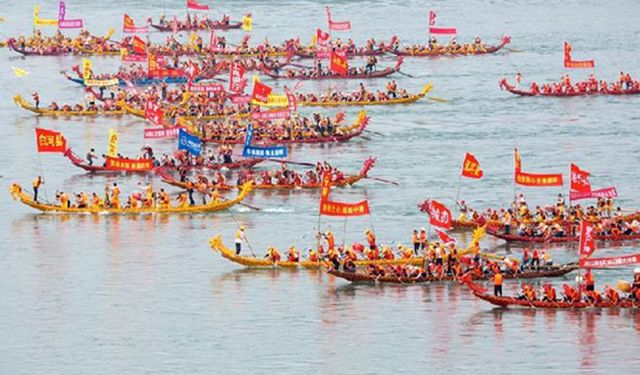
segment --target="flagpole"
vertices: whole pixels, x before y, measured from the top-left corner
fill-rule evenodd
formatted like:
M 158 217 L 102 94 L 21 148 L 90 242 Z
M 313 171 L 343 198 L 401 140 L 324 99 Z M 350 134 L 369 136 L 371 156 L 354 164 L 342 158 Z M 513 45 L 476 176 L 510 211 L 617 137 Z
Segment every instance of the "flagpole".
M 459 175 L 459 180 L 457 190 L 455 202 L 456 206 L 460 207 L 458 203 L 459 202 L 459 198 L 461 187 L 462 178 L 462 174 Z
M 345 216 L 343 230 L 343 236 L 342 247 L 343 251 L 345 250 L 346 240 L 347 221 L 348 216 Z

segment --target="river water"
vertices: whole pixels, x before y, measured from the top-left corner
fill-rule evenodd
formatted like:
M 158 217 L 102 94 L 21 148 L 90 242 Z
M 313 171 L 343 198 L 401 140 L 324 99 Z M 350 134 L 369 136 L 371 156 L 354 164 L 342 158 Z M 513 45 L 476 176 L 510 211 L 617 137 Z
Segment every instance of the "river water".
M 209 250 L 207 239 L 221 233 L 229 245 L 239 222 L 247 226 L 247 235 L 256 252 L 262 253 L 267 246 L 305 248 L 314 244 L 319 199 L 316 192 L 255 193 L 246 202 L 262 208 L 261 213 L 238 207 L 222 214 L 157 217 L 84 217 L 40 215 L 0 194 L 0 288 L 1 308 L 0 374 L 67 373 L 301 373 L 354 374 L 476 371 L 482 373 L 637 373 L 640 367 L 636 349 L 640 343 L 640 314 L 627 311 L 586 311 L 496 310 L 458 285 L 392 286 L 354 286 L 319 272 L 262 271 L 242 269 Z M 409 2 L 343 1 L 332 3 L 334 20 L 351 20 L 354 30 L 343 35 L 361 43 L 369 37 L 388 40 L 393 33 L 408 43 L 426 42 L 428 8 L 436 9 L 440 25 L 458 27 L 458 41 L 465 42 L 480 34 L 488 44 L 509 33 L 515 52 L 502 52 L 492 56 L 431 59 L 407 59 L 403 71 L 415 77 L 396 75 L 398 86 L 416 92 L 427 82 L 434 82 L 433 95 L 451 100 L 447 104 L 424 100 L 413 105 L 370 109 L 372 133 L 344 145 L 292 147 L 291 160 L 306 161 L 328 160 L 347 172 L 356 171 L 369 155 L 379 158 L 371 174 L 400 182 L 400 187 L 369 180 L 333 193 L 338 201 L 369 199 L 373 217 L 348 220 L 324 219 L 322 225 L 335 231 L 339 242 L 364 241 L 363 230 L 372 225 L 381 243 L 409 243 L 411 230 L 426 225 L 426 218 L 415 206 L 424 199 L 436 198 L 452 206 L 464 152 L 476 154 L 486 175 L 481 181 L 462 181 L 460 196 L 478 208 L 508 204 L 512 196 L 512 147 L 519 147 L 526 172 L 567 172 L 571 161 L 592 172 L 593 187 L 617 186 L 622 207 L 634 211 L 640 204 L 640 191 L 635 187 L 640 150 L 636 135 L 640 114 L 637 97 L 607 97 L 555 99 L 515 97 L 498 89 L 498 79 L 521 72 L 527 80 L 557 80 L 562 73 L 562 41 L 572 42 L 574 59 L 595 59 L 597 76 L 612 81 L 621 70 L 640 75 L 638 26 L 634 16 L 640 9 L 637 1 L 475 1 Z M 0 171 L 3 187 L 17 180 L 27 187 L 36 175 L 45 174 L 45 195 L 52 198 L 56 191 L 101 191 L 106 183 L 118 181 L 127 193 L 142 178 L 87 176 L 56 154 L 35 154 L 34 127 L 61 130 L 79 155 L 94 147 L 102 154 L 110 126 L 121 134 L 120 150 L 125 156 L 140 152 L 144 123 L 135 118 L 55 119 L 35 117 L 13 105 L 10 96 L 38 91 L 43 102 L 74 103 L 82 100 L 82 90 L 58 74 L 79 62 L 79 58 L 22 57 L 2 48 L 0 113 L 4 122 Z M 223 11 L 238 19 L 248 10 L 254 14 L 254 42 L 268 36 L 273 43 L 298 34 L 306 42 L 317 27 L 327 28 L 323 2 L 292 1 L 210 2 L 214 19 Z M 102 35 L 110 26 L 120 30 L 123 11 L 140 23 L 151 15 L 184 13 L 184 2 L 103 1 L 67 0 L 67 18 L 83 18 L 91 31 Z M 32 4 L 4 0 L 1 38 L 31 31 Z M 562 189 L 520 189 L 532 204 L 550 204 Z M 631 276 L 631 268 L 595 272 L 599 287 Z M 488 238 L 482 241 L 482 248 L 519 256 L 522 249 Z M 638 252 L 637 242 L 597 250 L 602 257 Z M 576 260 L 576 248 L 559 246 L 551 250 L 556 263 Z M 359 82 L 306 83 L 302 91 L 325 91 L 329 84 L 353 90 Z M 95 72 L 116 70 L 118 62 L 113 58 L 93 58 Z M 55 2 L 42 2 L 41 18 L 56 16 Z M 9 65 L 26 69 L 30 74 L 21 80 L 13 77 Z M 153 142 L 157 152 L 171 152 L 175 142 Z M 519 283 L 507 283 L 504 294 L 515 293 Z M 229 32 L 228 39 L 239 42 L 242 32 Z M 553 281 L 556 285 L 573 280 L 575 274 Z M 591 72 L 575 71 L 574 78 L 584 78 Z M 471 234 L 454 234 L 464 244 Z M 347 119 L 355 118 L 357 109 L 349 109 Z M 381 65 L 394 64 L 391 58 L 382 58 Z M 383 88 L 386 80 L 369 83 Z

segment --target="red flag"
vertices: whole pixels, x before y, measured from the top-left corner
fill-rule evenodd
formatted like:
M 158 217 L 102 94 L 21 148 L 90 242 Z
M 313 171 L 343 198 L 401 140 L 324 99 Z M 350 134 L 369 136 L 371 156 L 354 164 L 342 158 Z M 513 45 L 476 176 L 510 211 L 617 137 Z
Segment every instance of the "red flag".
M 197 0 L 187 0 L 187 9 L 198 10 L 207 11 L 209 10 L 209 6 L 207 5 L 203 5 L 199 4 Z
M 452 243 L 455 244 L 456 242 L 456 240 L 448 235 L 447 233 L 443 231 L 436 228 L 434 228 L 435 231 L 438 236 L 443 243 L 446 244 Z
M 35 129 L 36 135 L 37 150 L 39 153 L 50 152 L 57 152 L 64 153 L 66 150 L 66 140 L 62 134 L 62 133 L 46 129 L 38 128 Z
M 343 217 L 356 216 L 369 215 L 370 211 L 367 199 L 356 203 L 347 203 L 330 201 L 329 197 L 331 189 L 331 184 L 332 174 L 329 172 L 325 172 L 322 177 L 321 188 L 320 215 L 337 216 Z
M 330 194 L 331 188 L 331 182 L 332 176 L 331 172 L 325 172 L 322 177 L 321 186 L 321 202 L 328 200 L 328 198 Z
M 209 48 L 213 50 L 217 45 L 217 38 L 215 35 L 215 29 L 211 29 L 210 34 Z
M 327 17 L 328 19 L 328 24 L 329 30 L 342 31 L 347 31 L 351 29 L 351 25 L 349 21 L 333 21 L 331 15 L 330 7 L 326 6 Z
M 467 152 L 464 159 L 463 164 L 461 175 L 468 178 L 479 179 L 483 177 L 483 172 L 480 168 L 479 162 L 473 154 Z
M 633 254 L 635 255 L 630 255 L 615 257 L 599 258 L 579 259 L 579 266 L 582 268 L 608 268 L 620 266 L 625 266 L 640 263 L 640 254 Z
M 441 35 L 456 35 L 457 33 L 457 29 L 455 28 L 447 27 L 449 28 L 439 27 L 430 27 L 429 30 L 430 34 Z
M 594 68 L 595 64 L 594 60 L 590 60 L 576 61 L 572 60 L 571 54 L 572 48 L 569 43 L 565 41 L 564 44 L 564 68 Z
M 230 70 L 229 86 L 229 90 L 236 93 L 242 93 L 246 84 L 246 80 L 244 78 L 245 71 L 244 67 L 239 64 L 233 63 Z
M 330 71 L 342 75 L 347 75 L 348 71 L 348 61 L 344 52 L 337 50 L 330 53 Z
M 163 113 L 160 105 L 152 100 L 147 100 L 145 107 L 145 118 L 157 125 L 162 125 L 163 117 Z
M 322 31 L 319 27 L 317 30 L 316 38 L 317 40 L 317 44 L 320 46 L 327 46 L 328 42 L 330 38 L 330 34 Z
M 436 22 L 436 16 L 437 16 L 435 12 L 430 10 L 429 13 L 429 26 L 435 26 Z
M 293 113 L 297 112 L 297 100 L 295 95 L 288 89 L 286 89 L 285 92 L 286 95 L 288 100 L 288 107 L 289 111 Z
M 426 203 L 427 214 L 429 215 L 430 219 L 430 224 L 441 228 L 448 229 L 451 227 L 451 222 L 452 218 L 451 211 L 443 204 L 437 201 L 433 200 L 428 200 Z
M 516 184 L 524 186 L 540 187 L 549 186 L 563 186 L 563 178 L 562 174 L 538 174 L 522 172 L 521 169 L 521 158 L 517 149 L 518 148 L 514 149 L 515 169 L 514 179 Z
M 124 14 L 123 21 L 123 32 L 126 33 L 144 33 L 148 32 L 148 27 L 136 27 L 134 21 L 128 14 Z
M 580 223 L 580 230 L 579 249 L 580 259 L 585 259 L 591 256 L 595 249 L 595 241 L 593 231 L 593 226 L 590 222 L 582 221 Z
M 576 200 L 592 198 L 613 198 L 617 197 L 617 191 L 615 187 L 606 188 L 595 190 L 591 190 L 587 192 L 582 192 L 570 191 L 570 200 Z
M 590 175 L 590 173 L 584 170 L 582 170 L 576 165 L 572 163 L 570 168 L 571 174 L 571 183 L 570 187 L 571 191 L 580 192 L 591 192 L 591 186 L 588 178 Z
M 254 81 L 254 86 L 252 95 L 253 99 L 259 102 L 266 103 L 268 102 L 268 97 L 270 93 L 271 95 L 272 90 L 270 87 L 257 81 L 255 83 Z
M 146 43 L 140 37 L 136 36 L 134 36 L 132 40 L 132 45 L 133 51 L 135 54 L 142 55 L 146 55 L 146 51 L 147 47 Z

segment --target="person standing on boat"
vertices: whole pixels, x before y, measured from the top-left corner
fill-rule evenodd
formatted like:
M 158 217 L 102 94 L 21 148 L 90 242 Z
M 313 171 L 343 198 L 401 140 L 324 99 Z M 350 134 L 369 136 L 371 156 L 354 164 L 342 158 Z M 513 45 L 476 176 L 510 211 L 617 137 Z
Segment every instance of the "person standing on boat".
M 244 230 L 245 230 L 244 226 L 240 225 L 238 230 L 236 231 L 235 242 L 236 255 L 237 255 L 241 254 L 242 244 L 247 242 L 247 241 Z
M 95 149 L 93 148 L 91 148 L 89 152 L 86 154 L 86 158 L 88 162 L 89 166 L 91 166 L 93 165 L 93 161 L 97 159 L 97 155 L 95 153 Z
M 43 177 L 39 176 L 33 181 L 32 187 L 33 185 L 34 197 L 34 201 L 37 202 L 38 202 L 38 191 L 41 185 L 45 183 L 44 182 Z
M 587 269 L 587 271 L 584 276 L 585 288 L 587 292 L 596 290 L 595 289 L 595 281 L 591 269 Z
M 503 275 L 500 269 L 498 268 L 496 273 L 495 273 L 493 277 L 494 289 L 494 296 L 502 296 Z
M 414 228 L 412 235 L 412 239 L 413 247 L 415 255 L 418 255 L 421 243 L 418 235 L 418 231 L 415 229 Z
M 35 91 L 32 95 L 33 99 L 35 103 L 35 108 L 38 109 L 39 109 L 40 99 L 39 94 L 36 92 Z

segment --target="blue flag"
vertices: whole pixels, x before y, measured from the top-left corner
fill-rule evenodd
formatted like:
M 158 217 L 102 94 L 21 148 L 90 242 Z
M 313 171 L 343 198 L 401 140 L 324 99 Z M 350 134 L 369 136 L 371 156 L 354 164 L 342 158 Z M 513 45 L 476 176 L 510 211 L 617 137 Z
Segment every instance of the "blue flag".
M 251 124 L 247 126 L 245 142 L 243 150 L 243 157 L 248 158 L 259 158 L 263 159 L 272 158 L 286 158 L 288 154 L 287 151 L 288 151 L 287 147 L 283 146 L 269 147 L 261 147 L 251 146 L 251 142 L 253 137 L 253 128 Z
M 179 132 L 178 143 L 178 150 L 185 150 L 195 156 L 199 156 L 202 150 L 202 142 L 197 136 L 189 134 L 188 132 L 181 128 Z

